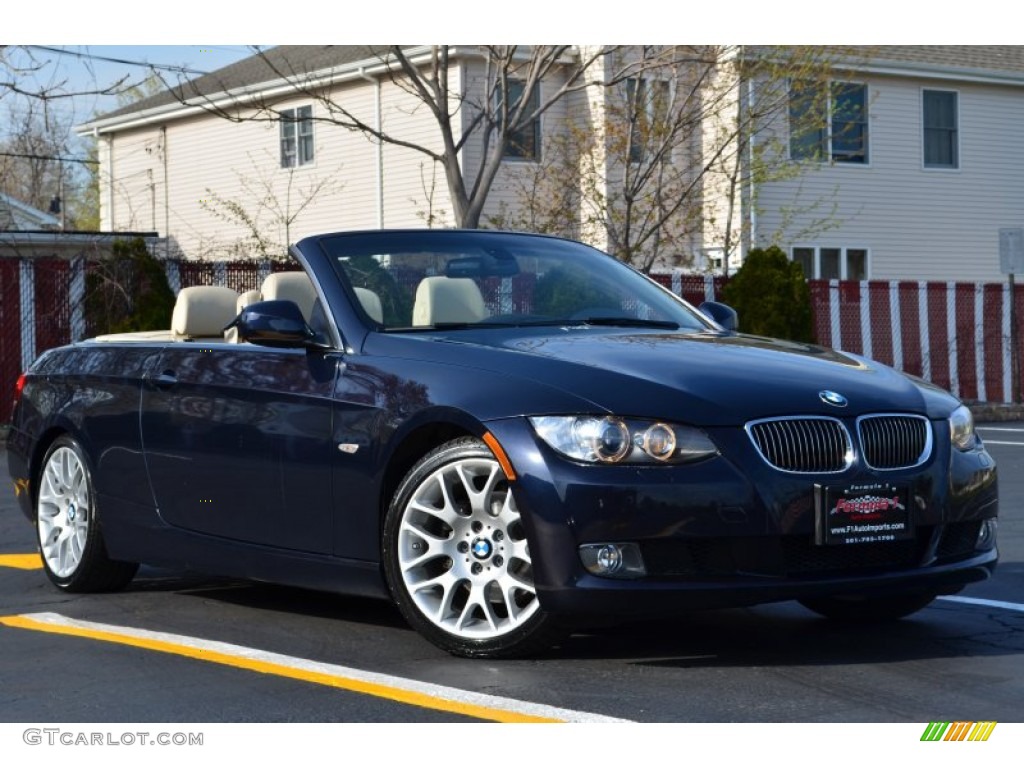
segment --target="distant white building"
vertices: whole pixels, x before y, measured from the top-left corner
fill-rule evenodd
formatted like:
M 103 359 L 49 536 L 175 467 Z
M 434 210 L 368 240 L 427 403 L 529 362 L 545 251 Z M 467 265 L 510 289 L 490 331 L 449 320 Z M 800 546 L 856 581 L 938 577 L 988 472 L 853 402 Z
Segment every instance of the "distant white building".
M 0 231 L 24 231 L 55 230 L 60 228 L 60 220 L 51 214 L 37 209 L 4 193 L 0 192 Z
M 790 133 L 790 127 L 810 102 L 798 81 L 791 84 L 790 114 L 770 125 L 755 141 L 777 138 L 793 162 L 802 163 L 806 172 L 792 178 L 764 183 L 755 189 L 755 207 L 745 212 L 755 245 L 778 244 L 804 266 L 806 275 L 817 278 L 994 281 L 1002 279 L 999 269 L 999 228 L 1024 226 L 1024 147 L 1020 127 L 1024 122 L 1024 46 L 874 46 L 845 49 L 834 67 L 827 98 L 828 128 L 814 135 Z

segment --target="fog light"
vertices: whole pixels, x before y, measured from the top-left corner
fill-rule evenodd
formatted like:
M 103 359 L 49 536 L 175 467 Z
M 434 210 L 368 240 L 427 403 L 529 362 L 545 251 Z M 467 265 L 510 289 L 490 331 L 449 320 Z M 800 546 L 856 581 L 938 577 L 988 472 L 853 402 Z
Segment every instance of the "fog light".
M 646 573 L 639 547 L 636 543 L 607 543 L 582 545 L 579 549 L 581 561 L 586 569 L 591 573 L 598 576 L 621 579 L 630 579 L 643 577 Z
M 975 547 L 979 551 L 992 550 L 996 545 L 998 524 L 996 518 L 991 518 L 983 521 L 981 525 Z
M 612 575 L 619 571 L 622 565 L 622 550 L 616 545 L 610 544 L 602 547 L 597 551 L 596 564 L 598 570 L 608 575 Z

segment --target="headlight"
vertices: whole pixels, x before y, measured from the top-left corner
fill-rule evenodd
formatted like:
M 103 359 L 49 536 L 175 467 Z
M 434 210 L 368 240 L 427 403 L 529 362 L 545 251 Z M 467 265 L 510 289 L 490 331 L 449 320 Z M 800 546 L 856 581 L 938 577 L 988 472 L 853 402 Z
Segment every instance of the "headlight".
M 613 464 L 655 464 L 660 463 L 677 464 L 700 460 L 717 454 L 718 450 L 705 433 L 697 428 L 664 422 L 604 416 L 573 415 L 533 417 L 529 419 L 538 436 L 557 452 L 578 461 Z
M 965 406 L 961 405 L 952 412 L 949 419 L 952 444 L 963 452 L 975 447 L 976 442 L 973 417 L 969 409 Z

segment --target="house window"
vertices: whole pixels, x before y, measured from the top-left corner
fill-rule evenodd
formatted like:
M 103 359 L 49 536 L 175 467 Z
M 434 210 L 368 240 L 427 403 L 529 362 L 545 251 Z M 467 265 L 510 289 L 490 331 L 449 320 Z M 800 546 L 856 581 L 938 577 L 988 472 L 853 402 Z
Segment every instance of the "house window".
M 280 111 L 281 168 L 289 168 L 313 163 L 314 155 L 312 106 L 306 106 Z
M 539 117 L 530 121 L 520 129 L 509 133 L 508 142 L 504 154 L 504 159 L 533 160 L 538 160 L 540 152 L 540 121 Z M 525 84 L 522 80 L 509 79 L 508 84 L 508 93 L 511 105 L 510 114 L 517 108 L 524 96 Z M 537 110 L 539 105 L 539 89 L 536 85 L 531 91 L 528 97 L 523 114 L 528 115 Z M 496 94 L 496 111 L 500 117 L 502 103 L 500 90 Z
M 953 91 L 923 90 L 923 130 L 924 164 L 925 168 L 949 168 L 954 169 L 959 167 L 958 148 L 958 94 Z
M 826 247 L 802 247 L 792 247 L 791 257 L 793 261 L 800 264 L 807 279 L 828 279 L 865 280 L 869 278 L 868 249 L 858 248 Z
M 789 114 L 790 154 L 793 160 L 830 160 L 838 163 L 867 164 L 868 158 L 867 86 L 863 84 L 844 82 L 831 82 L 826 89 L 824 85 L 805 81 L 794 81 L 790 86 Z
M 670 96 L 670 85 L 668 81 L 661 80 L 649 81 L 645 79 L 630 78 L 626 79 L 626 115 L 630 125 L 629 148 L 629 162 L 638 163 L 644 160 L 645 148 L 657 143 L 657 136 L 666 123 Z

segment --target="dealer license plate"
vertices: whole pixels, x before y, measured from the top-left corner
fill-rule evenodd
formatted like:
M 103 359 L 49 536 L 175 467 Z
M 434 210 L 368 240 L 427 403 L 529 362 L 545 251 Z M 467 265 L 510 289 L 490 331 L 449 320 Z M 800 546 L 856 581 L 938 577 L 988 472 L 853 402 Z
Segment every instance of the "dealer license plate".
M 825 545 L 866 544 L 896 541 L 913 537 L 909 487 L 882 483 L 866 483 L 843 486 L 816 486 L 816 543 Z

